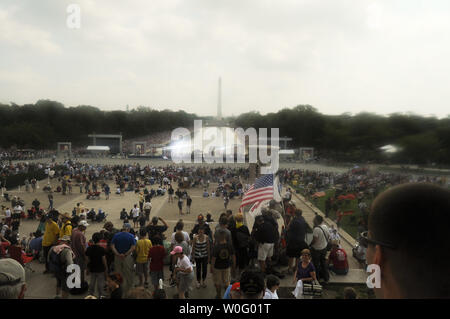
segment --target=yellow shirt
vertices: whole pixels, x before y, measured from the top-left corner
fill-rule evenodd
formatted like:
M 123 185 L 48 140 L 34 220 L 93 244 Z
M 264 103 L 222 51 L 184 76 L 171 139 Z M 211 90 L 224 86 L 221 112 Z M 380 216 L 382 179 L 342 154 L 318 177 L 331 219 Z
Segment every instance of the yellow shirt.
M 71 236 L 72 234 L 72 226 L 70 221 L 66 221 L 66 223 L 61 227 L 59 237 L 61 238 L 65 235 Z
M 84 210 L 84 206 L 82 205 L 78 206 L 76 208 L 76 214 L 78 217 L 83 210 Z
M 136 246 L 136 256 L 137 254 L 136 262 L 139 263 L 143 263 L 147 262 L 148 258 L 149 251 L 152 246 L 152 244 L 150 240 L 148 239 L 139 239 Z
M 47 221 L 45 225 L 44 237 L 43 235 L 42 245 L 43 247 L 47 247 L 53 245 L 57 240 L 60 233 L 60 230 L 57 224 L 57 223 L 52 220 L 50 225 Z

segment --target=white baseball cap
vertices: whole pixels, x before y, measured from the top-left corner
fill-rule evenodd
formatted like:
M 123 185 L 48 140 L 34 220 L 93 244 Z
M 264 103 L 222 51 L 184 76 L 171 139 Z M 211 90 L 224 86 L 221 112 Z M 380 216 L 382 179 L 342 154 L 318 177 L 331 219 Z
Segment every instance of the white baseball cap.
M 90 225 L 86 222 L 88 221 L 83 220 L 79 222 L 79 225 L 86 227 Z

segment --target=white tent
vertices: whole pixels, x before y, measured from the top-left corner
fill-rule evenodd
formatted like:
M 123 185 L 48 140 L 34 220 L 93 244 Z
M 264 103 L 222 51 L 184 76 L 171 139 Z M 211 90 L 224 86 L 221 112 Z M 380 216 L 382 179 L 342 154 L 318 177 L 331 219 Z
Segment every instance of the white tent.
M 88 146 L 87 149 L 87 151 L 97 151 L 108 152 L 110 151 L 110 147 L 108 146 Z

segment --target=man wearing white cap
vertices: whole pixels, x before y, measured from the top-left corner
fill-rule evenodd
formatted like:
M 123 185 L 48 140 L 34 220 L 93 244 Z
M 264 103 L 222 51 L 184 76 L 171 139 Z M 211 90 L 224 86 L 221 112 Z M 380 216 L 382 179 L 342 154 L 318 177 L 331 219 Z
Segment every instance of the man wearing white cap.
M 4 259 L 0 259 L 0 299 L 23 299 L 26 289 L 25 275 L 25 271 L 23 267 L 16 261 L 10 258 L 6 258 Z
M 87 262 L 85 253 L 86 249 L 86 238 L 84 233 L 86 229 L 89 225 L 86 220 L 81 220 L 76 228 L 72 231 L 71 242 L 71 247 L 75 255 L 75 263 L 80 267 L 81 273 L 81 280 L 82 286 L 85 281 L 85 271 L 87 267 Z

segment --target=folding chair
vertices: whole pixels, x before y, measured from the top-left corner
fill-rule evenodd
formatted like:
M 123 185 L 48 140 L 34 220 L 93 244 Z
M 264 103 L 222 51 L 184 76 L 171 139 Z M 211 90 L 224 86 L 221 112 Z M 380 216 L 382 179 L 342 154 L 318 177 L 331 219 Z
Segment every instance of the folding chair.
M 32 258 L 26 258 L 24 261 L 22 249 L 20 246 L 11 245 L 8 249 L 8 253 L 10 257 L 20 263 L 24 268 L 25 269 L 27 269 L 32 272 L 36 272 L 32 269 L 30 262 L 34 259 Z

